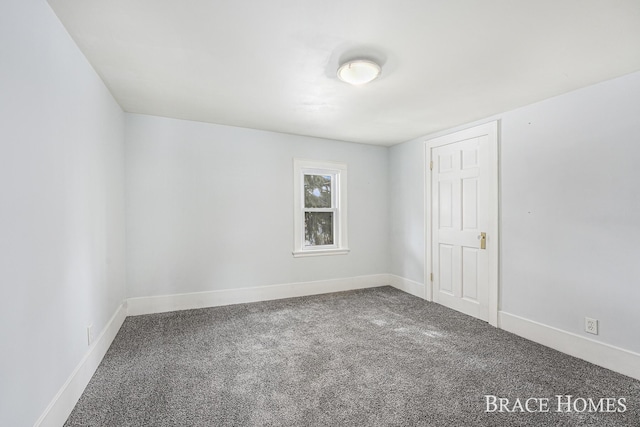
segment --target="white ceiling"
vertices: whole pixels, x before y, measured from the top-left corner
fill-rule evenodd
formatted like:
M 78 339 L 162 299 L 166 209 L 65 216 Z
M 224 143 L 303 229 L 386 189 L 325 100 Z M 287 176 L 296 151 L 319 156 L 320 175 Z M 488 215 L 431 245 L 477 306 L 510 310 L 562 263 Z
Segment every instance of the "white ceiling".
M 282 0 L 48 0 L 53 9 L 125 111 L 372 144 L 391 145 L 482 118 L 640 69 L 640 0 Z M 335 77 L 340 60 L 355 57 L 374 58 L 383 65 L 382 77 L 365 87 L 351 87 Z

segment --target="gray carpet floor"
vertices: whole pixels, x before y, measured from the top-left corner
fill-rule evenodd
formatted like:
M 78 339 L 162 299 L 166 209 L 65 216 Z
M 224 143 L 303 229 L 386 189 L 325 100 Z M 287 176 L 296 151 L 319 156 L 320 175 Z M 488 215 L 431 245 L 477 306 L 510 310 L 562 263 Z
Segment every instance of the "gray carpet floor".
M 618 426 L 640 426 L 640 382 L 566 355 L 492 327 L 486 323 L 388 287 L 290 299 L 141 316 L 128 317 L 65 426 Z M 557 412 L 556 395 L 585 399 L 626 398 L 626 412 Z M 517 398 L 550 398 L 549 412 L 521 413 L 486 412 L 486 394 L 510 399 L 510 407 Z

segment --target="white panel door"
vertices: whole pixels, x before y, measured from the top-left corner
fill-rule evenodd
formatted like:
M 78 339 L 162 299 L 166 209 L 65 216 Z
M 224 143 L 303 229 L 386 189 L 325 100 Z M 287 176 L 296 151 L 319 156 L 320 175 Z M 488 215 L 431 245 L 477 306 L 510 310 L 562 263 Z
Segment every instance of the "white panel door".
M 490 196 L 489 151 L 488 135 L 483 135 L 471 138 L 462 133 L 459 141 L 454 138 L 447 144 L 431 148 L 431 217 L 432 223 L 431 246 L 433 282 L 433 301 L 482 320 L 489 321 L 489 260 L 487 250 L 482 248 L 486 243 L 482 233 L 486 234 L 489 228 L 489 200 Z

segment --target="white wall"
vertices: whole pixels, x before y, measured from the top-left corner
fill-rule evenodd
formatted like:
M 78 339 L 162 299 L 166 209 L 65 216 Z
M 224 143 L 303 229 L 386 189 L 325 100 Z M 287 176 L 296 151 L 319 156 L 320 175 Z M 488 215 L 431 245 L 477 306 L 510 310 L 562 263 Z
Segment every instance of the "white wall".
M 126 114 L 128 295 L 134 297 L 229 289 L 349 277 L 388 272 L 388 148 L 156 117 Z M 293 157 L 348 163 L 348 228 L 350 253 L 346 255 L 293 258 Z
M 123 113 L 44 0 L 4 1 L 0 7 L 0 275 L 3 305 L 0 316 L 0 426 L 32 426 L 87 352 L 86 325 L 93 323 L 96 334 L 100 332 L 124 298 L 124 208 Z
M 502 125 L 502 280 L 502 310 L 574 333 L 583 334 L 585 315 L 601 320 L 599 340 L 640 353 L 640 311 L 637 306 L 640 301 L 640 185 L 640 72 L 504 114 Z
M 637 306 L 640 299 L 640 226 L 637 221 L 640 216 L 640 73 L 635 73 L 492 117 L 501 120 L 501 310 L 518 316 L 632 351 L 640 352 L 640 311 Z M 422 142 L 436 134 L 390 148 L 392 228 L 403 232 L 391 240 L 391 273 L 419 280 L 417 261 L 424 257 L 421 242 L 425 227 L 417 220 L 424 216 L 424 208 L 414 200 L 423 191 L 422 168 Z M 584 316 L 600 319 L 600 336 L 584 334 Z M 393 186 L 394 182 L 412 184 Z
M 401 277 L 424 284 L 425 235 L 424 230 L 424 203 L 425 199 L 424 184 L 425 177 L 424 166 L 425 162 L 423 140 L 420 139 L 391 147 L 389 151 L 390 179 L 390 272 Z

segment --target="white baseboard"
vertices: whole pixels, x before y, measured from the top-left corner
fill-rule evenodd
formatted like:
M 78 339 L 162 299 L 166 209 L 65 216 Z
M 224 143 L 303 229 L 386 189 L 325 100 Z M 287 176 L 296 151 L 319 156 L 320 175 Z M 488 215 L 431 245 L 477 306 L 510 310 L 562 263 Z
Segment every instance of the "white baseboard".
M 367 288 L 389 285 L 389 275 L 385 274 L 359 276 L 348 278 L 316 281 L 273 285 L 258 287 L 220 290 L 203 292 L 132 298 L 127 299 L 127 315 L 132 316 L 173 311 L 211 307 L 254 302 L 280 299 Z
M 40 417 L 35 423 L 33 427 L 58 427 L 63 425 L 72 411 L 106 353 L 123 323 L 126 317 L 126 307 L 123 302 L 118 308 L 82 359 Z
M 640 354 L 552 327 L 501 311 L 499 315 L 500 328 L 559 351 L 633 378 L 640 380 Z
M 405 292 L 423 299 L 426 299 L 426 290 L 424 284 L 419 283 L 393 274 L 389 274 L 389 284 L 394 287 Z
M 391 274 L 379 274 L 357 277 L 246 288 L 139 298 L 130 298 L 119 307 L 83 358 L 40 417 L 33 427 L 58 427 L 64 424 L 103 358 L 123 323 L 127 315 L 137 315 L 279 299 L 391 285 L 398 289 L 421 298 L 425 298 L 425 286 L 417 282 Z M 570 355 L 634 378 L 640 380 L 640 354 L 603 343 L 504 312 L 499 312 L 500 328 Z

